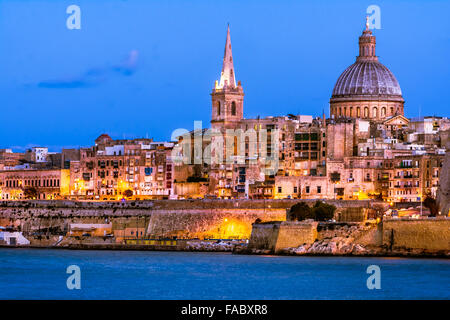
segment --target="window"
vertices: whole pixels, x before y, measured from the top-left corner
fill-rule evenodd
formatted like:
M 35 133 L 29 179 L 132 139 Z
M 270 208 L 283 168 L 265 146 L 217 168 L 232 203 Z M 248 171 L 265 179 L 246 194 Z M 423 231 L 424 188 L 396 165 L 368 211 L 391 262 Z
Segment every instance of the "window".
M 231 113 L 233 116 L 236 115 L 236 104 L 234 101 L 232 102 Z
M 221 110 L 221 105 L 219 100 L 217 103 L 217 115 L 220 116 Z
M 317 193 L 319 193 L 320 195 L 321 191 L 321 186 L 317 186 Z
M 280 185 L 278 188 L 278 193 L 282 193 L 282 188 Z
M 305 192 L 308 193 L 310 192 L 310 187 L 308 186 L 305 187 Z
M 294 186 L 293 189 L 293 193 L 297 193 L 298 191 L 298 190 L 297 186 Z

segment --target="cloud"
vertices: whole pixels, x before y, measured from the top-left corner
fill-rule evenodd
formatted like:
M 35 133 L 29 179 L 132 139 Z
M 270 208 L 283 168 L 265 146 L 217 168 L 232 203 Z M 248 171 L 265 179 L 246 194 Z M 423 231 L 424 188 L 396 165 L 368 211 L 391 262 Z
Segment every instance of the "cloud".
M 119 64 L 105 67 L 95 68 L 89 69 L 80 76 L 70 77 L 64 79 L 48 80 L 37 83 L 37 86 L 41 88 L 63 89 L 80 88 L 85 88 L 95 86 L 108 80 L 108 78 L 115 76 L 131 76 L 136 72 L 138 59 L 138 50 L 133 50 L 128 53 L 127 58 Z

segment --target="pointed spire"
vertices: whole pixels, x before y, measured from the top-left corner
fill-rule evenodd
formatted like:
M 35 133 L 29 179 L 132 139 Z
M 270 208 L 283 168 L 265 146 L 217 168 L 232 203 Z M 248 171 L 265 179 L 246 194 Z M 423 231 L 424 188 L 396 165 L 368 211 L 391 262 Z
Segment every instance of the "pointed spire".
M 230 29 L 229 24 L 228 24 L 226 41 L 224 53 L 223 64 L 221 75 L 219 83 L 219 87 L 222 88 L 225 86 L 228 86 L 233 88 L 236 87 L 236 83 L 235 76 L 233 61 L 231 44 Z

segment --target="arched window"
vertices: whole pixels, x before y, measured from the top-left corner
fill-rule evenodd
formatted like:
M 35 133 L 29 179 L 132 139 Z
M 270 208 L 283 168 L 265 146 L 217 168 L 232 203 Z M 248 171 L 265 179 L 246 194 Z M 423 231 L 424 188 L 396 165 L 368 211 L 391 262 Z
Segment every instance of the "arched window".
M 357 117 L 360 117 L 361 115 L 361 108 L 359 107 L 357 107 Z
M 373 110 L 372 116 L 373 118 L 377 118 L 378 116 L 377 107 L 374 107 Z
M 236 115 L 236 104 L 234 101 L 232 102 L 231 113 L 233 116 Z
M 220 116 L 221 110 L 221 105 L 219 100 L 217 103 L 217 115 Z
M 384 107 L 382 107 L 381 112 L 381 117 L 385 117 L 386 115 L 386 108 Z
M 352 117 L 353 117 L 353 107 L 350 107 L 350 111 L 349 116 Z
M 364 117 L 367 118 L 369 117 L 369 109 L 370 108 L 366 107 L 364 109 Z
M 343 114 L 345 118 L 347 115 L 347 114 L 346 110 L 347 112 L 346 108 L 345 106 L 343 110 L 344 110 Z

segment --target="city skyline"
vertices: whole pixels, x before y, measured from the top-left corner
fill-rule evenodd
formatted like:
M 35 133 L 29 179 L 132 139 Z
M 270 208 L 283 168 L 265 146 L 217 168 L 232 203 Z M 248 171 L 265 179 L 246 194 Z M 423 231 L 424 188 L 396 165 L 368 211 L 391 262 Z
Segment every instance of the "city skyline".
M 33 47 L 33 43 L 27 44 L 36 51 L 13 52 L 22 45 L 7 37 L 6 30 L 17 26 L 6 18 L 9 9 L 23 16 L 27 14 L 19 4 L 3 3 L 2 30 L 0 34 L 10 45 L 11 50 L 0 53 L 0 59 L 12 62 L 5 67 L 5 77 L 1 83 L 2 103 L 11 120 L 0 130 L 3 142 L 1 147 L 18 150 L 35 146 L 49 146 L 51 151 L 57 151 L 62 147 L 90 145 L 100 133 L 107 133 L 116 138 L 152 137 L 156 140 L 168 140 L 172 131 L 178 128 L 192 129 L 194 120 L 203 120 L 203 127 L 208 127 L 211 114 L 210 90 L 220 73 L 223 44 L 227 22 L 231 27 L 237 78 L 242 80 L 246 95 L 244 117 L 249 118 L 272 115 L 303 114 L 321 115 L 323 109 L 329 117 L 328 102 L 337 76 L 352 62 L 351 57 L 357 56 L 357 37 L 363 29 L 366 4 L 353 5 L 351 1 L 341 5 L 337 19 L 324 22 L 331 12 L 300 22 L 312 24 L 312 29 L 294 28 L 293 20 L 274 19 L 268 23 L 242 18 L 253 7 L 234 3 L 233 9 L 225 10 L 221 19 L 208 18 L 206 25 L 212 27 L 202 31 L 194 16 L 185 19 L 193 27 L 186 30 L 176 29 L 184 20 L 175 18 L 182 10 L 175 10 L 172 25 L 160 24 L 170 28 L 153 34 L 151 39 L 140 38 L 141 32 L 133 40 L 126 39 L 129 34 L 126 30 L 113 34 L 123 41 L 114 47 L 112 38 L 96 46 L 93 40 L 102 32 L 91 15 L 98 12 L 96 6 L 80 1 L 82 16 L 82 30 L 68 30 L 65 26 L 65 5 L 40 6 L 35 16 L 50 8 L 48 22 L 36 25 L 37 31 L 48 30 L 58 21 L 53 46 Z M 427 52 L 423 33 L 404 34 L 405 21 L 427 9 L 427 5 L 407 4 L 411 10 L 401 15 L 393 13 L 400 8 L 391 4 L 381 4 L 382 29 L 373 32 L 379 38 L 377 55 L 396 75 L 404 95 L 406 117 L 419 116 L 419 106 L 423 106 L 421 115 L 447 116 L 444 101 L 438 102 L 448 80 L 447 65 L 436 67 L 444 56 L 449 42 L 440 41 L 443 34 L 428 34 L 426 38 L 433 43 L 433 59 L 426 58 L 427 64 L 413 64 L 417 71 L 411 70 L 411 59 L 423 59 Z M 135 16 L 140 27 L 147 26 L 143 13 L 134 11 L 137 7 L 128 3 L 121 19 L 128 21 Z M 445 30 L 446 21 L 435 19 L 432 29 Z M 18 38 L 30 40 L 30 35 L 25 28 L 17 31 Z M 114 17 L 120 11 L 118 6 L 100 13 Z M 274 14 L 279 16 L 288 15 L 281 5 Z M 171 6 L 153 4 L 166 14 Z M 317 13 L 320 7 L 308 4 L 305 8 Z M 203 3 L 201 12 L 211 13 L 210 6 Z M 290 39 L 295 38 L 308 45 L 294 44 Z M 419 87 L 418 76 L 429 85 Z M 335 22 L 340 28 L 329 28 L 330 22 Z M 259 12 L 264 15 L 270 14 L 262 8 Z M 45 105 L 45 110 L 41 107 L 36 108 L 37 103 Z M 89 43 L 94 47 L 77 46 Z M 29 132 L 36 132 L 31 140 Z M 22 112 L 13 112 L 18 108 L 22 108 Z M 433 73 L 433 78 L 427 77 L 428 73 Z M 26 65 L 17 69 L 19 63 Z M 289 32 L 277 33 L 281 29 Z M 176 43 L 168 45 L 171 39 Z

